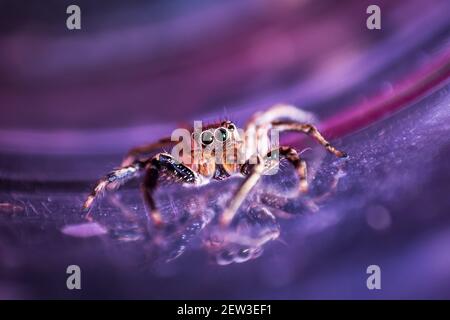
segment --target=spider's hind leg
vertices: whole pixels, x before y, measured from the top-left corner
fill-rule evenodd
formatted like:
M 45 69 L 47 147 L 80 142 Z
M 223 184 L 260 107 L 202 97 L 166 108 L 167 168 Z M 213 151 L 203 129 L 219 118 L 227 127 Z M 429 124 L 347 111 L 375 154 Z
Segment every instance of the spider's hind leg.
M 290 121 L 275 121 L 271 124 L 273 128 L 283 132 L 284 131 L 295 131 L 304 133 L 310 136 L 320 144 L 328 151 L 338 157 L 342 158 L 347 157 L 347 154 L 337 149 L 328 142 L 322 135 L 314 125 L 301 123 Z

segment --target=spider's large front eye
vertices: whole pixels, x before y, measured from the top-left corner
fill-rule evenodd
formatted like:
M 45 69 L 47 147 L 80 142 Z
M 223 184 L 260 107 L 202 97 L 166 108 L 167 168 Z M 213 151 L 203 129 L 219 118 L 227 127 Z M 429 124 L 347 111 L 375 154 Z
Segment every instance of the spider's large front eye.
M 211 131 L 203 131 L 201 135 L 201 141 L 203 145 L 208 145 L 212 143 L 214 139 L 213 135 Z
M 221 127 L 221 128 L 216 129 L 214 135 L 217 141 L 223 142 L 227 140 L 228 138 L 228 131 L 224 128 Z

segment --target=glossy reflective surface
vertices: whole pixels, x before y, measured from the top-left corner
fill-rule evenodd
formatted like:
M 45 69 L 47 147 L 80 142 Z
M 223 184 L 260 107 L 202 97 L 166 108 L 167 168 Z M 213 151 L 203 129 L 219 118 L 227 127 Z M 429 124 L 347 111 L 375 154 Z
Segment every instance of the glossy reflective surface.
M 450 298 L 450 213 L 450 164 L 450 111 L 447 2 L 438 0 L 433 7 L 416 0 L 407 5 L 386 5 L 386 29 L 376 35 L 357 27 L 365 21 L 351 22 L 348 17 L 365 9 L 355 1 L 342 8 L 313 5 L 289 7 L 289 1 L 274 10 L 274 3 L 232 2 L 195 5 L 200 13 L 157 6 L 156 12 L 167 12 L 164 19 L 125 24 L 111 28 L 98 26 L 72 38 L 54 31 L 55 24 L 40 32 L 12 28 L 1 37 L 3 77 L 1 85 L 2 109 L 0 144 L 0 298 L 269 298 Z M 159 189 L 157 199 L 169 221 L 182 221 L 187 211 L 189 217 L 182 227 L 163 235 L 147 234 L 144 211 L 137 184 L 129 184 L 115 197 L 106 197 L 94 210 L 95 224 L 85 225 L 79 208 L 96 179 L 117 165 L 128 148 L 170 133 L 179 123 L 199 119 L 213 119 L 228 115 L 241 126 L 253 112 L 280 101 L 294 102 L 316 113 L 333 142 L 349 154 L 335 190 L 313 212 L 306 210 L 304 202 L 328 191 L 342 163 L 305 140 L 288 135 L 283 140 L 300 148 L 314 147 L 303 153 L 309 164 L 311 193 L 284 208 L 292 214 L 277 216 L 279 238 L 265 243 L 260 257 L 224 266 L 217 265 L 214 254 L 202 244 L 214 228 L 213 218 L 236 186 L 236 180 L 218 183 L 193 191 L 173 186 Z M 265 179 L 241 209 L 243 214 L 259 203 L 256 195 L 269 189 L 273 194 L 282 194 L 295 185 L 289 166 L 285 166 L 279 176 Z M 368 117 L 370 125 L 350 118 L 342 131 L 331 118 L 340 112 L 345 114 L 383 104 L 396 96 L 397 112 Z M 418 69 L 438 78 L 427 90 L 407 99 L 400 95 L 399 82 L 406 86 L 418 82 Z M 82 291 L 66 290 L 66 267 L 75 263 L 82 268 Z M 375 263 L 382 269 L 382 291 L 368 291 L 366 268 Z M 129 10 L 139 17 L 139 1 Z M 419 14 L 412 24 L 406 12 Z M 78 54 L 63 55 L 70 47 Z M 37 55 L 26 54 L 33 47 Z M 33 45 L 30 37 L 41 39 Z M 163 29 L 164 41 L 157 36 Z

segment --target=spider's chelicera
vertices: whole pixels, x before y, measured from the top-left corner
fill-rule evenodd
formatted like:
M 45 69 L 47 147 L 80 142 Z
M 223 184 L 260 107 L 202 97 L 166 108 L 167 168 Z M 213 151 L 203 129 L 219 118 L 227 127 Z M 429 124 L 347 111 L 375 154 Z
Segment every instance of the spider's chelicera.
M 235 217 L 241 205 L 263 174 L 274 174 L 281 158 L 285 158 L 295 169 L 299 178 L 299 183 L 296 194 L 308 191 L 306 163 L 294 148 L 275 144 L 270 139 L 274 132 L 294 131 L 306 134 L 314 139 L 331 153 L 338 157 L 346 157 L 345 153 L 338 150 L 330 144 L 310 122 L 312 118 L 310 114 L 290 105 L 279 104 L 263 112 L 257 113 L 252 117 L 243 130 L 238 129 L 234 123 L 229 120 L 206 126 L 194 124 L 194 129 L 187 131 L 187 140 L 182 133 L 182 142 L 173 139 L 174 135 L 150 144 L 137 147 L 130 150 L 119 168 L 109 173 L 99 181 L 83 205 L 84 210 L 89 211 L 95 201 L 106 191 L 114 191 L 127 181 L 143 176 L 141 188 L 148 215 L 155 229 L 163 228 L 167 223 L 159 211 L 153 195 L 162 173 L 187 186 L 197 186 L 204 185 L 214 180 L 223 180 L 233 176 L 240 176 L 244 178 L 227 203 L 217 220 L 219 227 L 206 238 L 205 245 L 214 252 L 218 263 L 223 264 L 245 261 L 258 256 L 264 243 L 278 237 L 279 229 L 274 216 L 267 209 L 261 208 L 247 211 L 246 216 Z M 173 146 L 172 153 L 154 153 L 168 146 Z

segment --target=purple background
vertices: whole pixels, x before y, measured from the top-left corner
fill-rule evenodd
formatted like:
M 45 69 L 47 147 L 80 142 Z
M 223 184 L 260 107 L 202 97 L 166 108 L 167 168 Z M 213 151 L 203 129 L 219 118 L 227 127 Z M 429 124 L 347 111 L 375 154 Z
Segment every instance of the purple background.
M 0 298 L 312 298 L 450 298 L 450 167 L 448 163 L 450 122 L 449 66 L 450 6 L 448 1 L 245 1 L 126 1 L 77 1 L 82 10 L 82 31 L 68 31 L 65 26 L 65 7 L 73 2 L 57 1 L 34 2 L 6 1 L 0 7 Z M 160 264 L 148 257 L 148 246 L 141 240 L 120 242 L 107 235 L 85 239 L 74 238 L 60 233 L 65 225 L 80 222 L 80 207 L 93 181 L 119 163 L 122 156 L 131 146 L 158 138 L 184 122 L 230 117 L 241 125 L 254 112 L 278 102 L 293 103 L 317 114 L 332 141 L 351 155 L 336 194 L 313 215 L 306 214 L 281 222 L 283 242 L 268 243 L 263 256 L 247 263 L 221 267 L 209 263 L 205 252 L 195 246 L 173 263 Z M 96 211 L 110 231 L 122 225 L 119 210 L 105 200 Z M 82 291 L 68 291 L 65 286 L 67 264 L 79 264 L 83 273 Z M 312 183 L 312 194 L 323 187 L 336 166 L 333 157 L 326 157 Z M 382 269 L 382 291 L 369 291 L 366 287 L 366 266 L 377 263 Z M 382 30 L 369 31 L 365 26 L 367 5 L 378 4 L 382 12 Z M 131 185 L 122 192 L 127 206 L 139 216 L 144 214 L 137 186 Z M 176 189 L 173 197 L 182 197 L 184 192 Z M 287 175 L 279 175 L 280 184 Z M 310 152 L 308 162 L 315 161 Z

